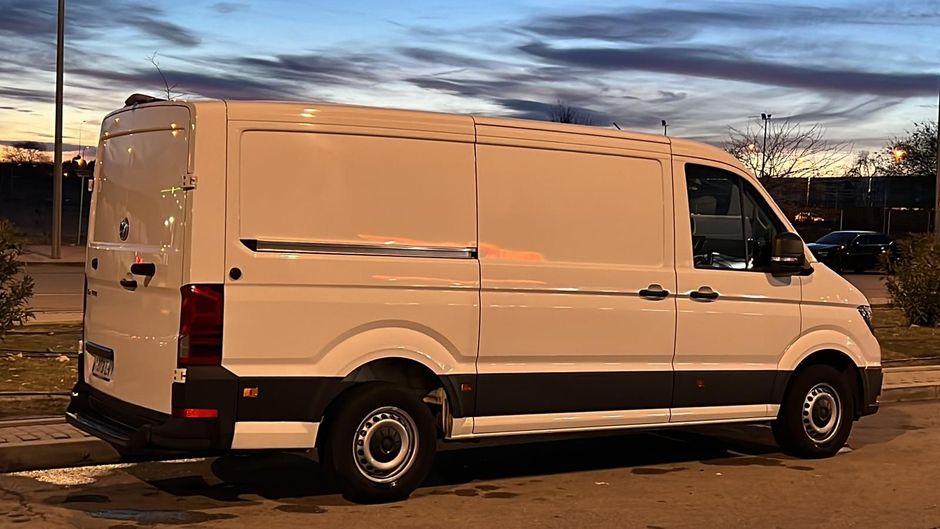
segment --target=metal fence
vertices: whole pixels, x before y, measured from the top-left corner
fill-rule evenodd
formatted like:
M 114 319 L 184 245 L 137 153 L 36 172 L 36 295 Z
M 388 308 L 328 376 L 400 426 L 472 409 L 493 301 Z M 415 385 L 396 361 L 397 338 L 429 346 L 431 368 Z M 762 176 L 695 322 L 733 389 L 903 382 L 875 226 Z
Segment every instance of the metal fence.
M 933 230 L 935 176 L 898 176 L 811 178 L 789 178 L 771 183 L 767 188 L 806 240 L 813 240 L 833 230 L 871 230 L 898 236 L 915 233 L 925 233 Z

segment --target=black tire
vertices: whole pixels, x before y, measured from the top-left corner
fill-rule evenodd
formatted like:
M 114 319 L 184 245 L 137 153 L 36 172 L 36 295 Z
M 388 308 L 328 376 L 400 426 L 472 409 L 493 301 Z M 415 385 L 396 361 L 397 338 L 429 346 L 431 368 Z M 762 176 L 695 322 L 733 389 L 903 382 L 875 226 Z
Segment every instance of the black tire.
M 824 458 L 833 456 L 844 446 L 851 432 L 854 418 L 854 394 L 846 374 L 828 365 L 813 365 L 797 372 L 787 390 L 777 419 L 772 426 L 775 438 L 784 453 L 801 458 Z M 830 429 L 825 428 L 834 416 L 835 421 Z M 831 410 L 837 410 L 838 415 L 832 416 Z
M 321 464 L 347 499 L 361 503 L 380 503 L 406 499 L 426 478 L 431 469 L 436 448 L 437 433 L 433 416 L 428 406 L 415 394 L 388 383 L 377 382 L 364 384 L 352 389 L 330 408 L 329 415 L 325 417 L 326 437 L 319 447 Z M 400 455 L 404 459 L 392 468 L 384 470 L 374 467 L 369 463 L 393 464 Z

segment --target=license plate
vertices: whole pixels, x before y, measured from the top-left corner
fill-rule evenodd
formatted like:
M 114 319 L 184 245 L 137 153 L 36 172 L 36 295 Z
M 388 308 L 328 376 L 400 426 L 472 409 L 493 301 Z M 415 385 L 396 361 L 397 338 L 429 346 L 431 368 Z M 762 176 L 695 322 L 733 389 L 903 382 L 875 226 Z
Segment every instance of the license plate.
M 110 381 L 113 370 L 113 359 L 95 355 L 92 355 L 93 357 L 92 373 L 93 375 L 106 381 Z

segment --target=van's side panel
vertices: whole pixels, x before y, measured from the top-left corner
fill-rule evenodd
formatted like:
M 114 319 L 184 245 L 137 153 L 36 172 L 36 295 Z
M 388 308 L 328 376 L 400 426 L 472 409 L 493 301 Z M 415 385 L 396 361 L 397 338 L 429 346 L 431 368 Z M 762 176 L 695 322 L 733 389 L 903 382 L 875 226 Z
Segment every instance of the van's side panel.
M 440 376 L 473 376 L 477 348 L 479 300 L 472 123 L 470 118 L 449 117 L 442 121 L 412 119 L 412 130 L 384 128 L 397 114 L 370 111 L 377 119 L 373 127 L 362 110 L 299 109 L 294 122 L 229 121 L 226 247 L 226 270 L 240 269 L 238 280 L 226 275 L 223 366 L 239 377 L 239 385 L 260 388 L 258 398 L 239 398 L 238 421 L 320 421 L 323 406 L 341 387 L 341 379 L 363 364 L 382 358 L 404 358 L 421 364 Z
M 656 285 L 674 294 L 672 191 L 668 147 L 657 143 L 595 137 L 556 131 L 522 130 L 484 122 L 477 125 L 482 301 L 476 434 L 557 429 L 563 423 L 575 428 L 667 422 L 672 391 L 672 362 L 675 322 L 675 298 L 646 299 L 639 292 Z M 498 416 L 515 416 L 501 421 Z

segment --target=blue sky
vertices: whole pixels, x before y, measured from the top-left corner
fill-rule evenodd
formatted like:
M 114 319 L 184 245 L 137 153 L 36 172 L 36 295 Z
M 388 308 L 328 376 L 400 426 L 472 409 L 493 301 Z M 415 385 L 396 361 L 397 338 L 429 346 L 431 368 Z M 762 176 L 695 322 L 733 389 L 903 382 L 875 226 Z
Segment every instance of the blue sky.
M 157 51 L 161 67 L 186 98 L 303 99 L 542 119 L 557 100 L 588 110 L 600 126 L 615 121 L 625 129 L 659 132 L 660 118 L 670 121 L 670 133 L 720 144 L 730 126 L 740 127 L 762 112 L 826 126 L 828 139 L 852 142 L 856 149 L 875 149 L 919 120 L 936 120 L 940 54 L 940 4 L 937 0 L 800 2 L 483 0 L 465 3 L 429 1 L 207 1 L 68 0 L 65 107 L 66 143 L 77 143 L 80 122 L 85 119 L 84 134 L 91 138 L 102 117 L 135 91 L 157 95 L 162 84 L 146 57 Z M 0 0 L 0 142 L 52 140 L 55 0 Z

